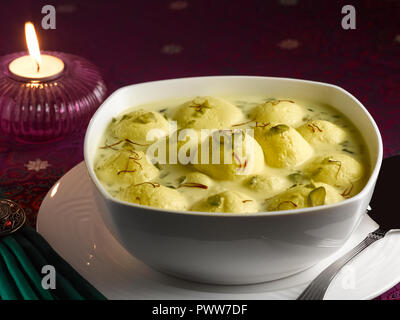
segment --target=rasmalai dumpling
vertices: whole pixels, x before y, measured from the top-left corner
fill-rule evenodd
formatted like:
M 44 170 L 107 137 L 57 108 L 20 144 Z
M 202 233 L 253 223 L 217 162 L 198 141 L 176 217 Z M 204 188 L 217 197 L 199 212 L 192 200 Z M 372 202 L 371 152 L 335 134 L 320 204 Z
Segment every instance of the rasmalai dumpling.
M 185 197 L 180 193 L 177 190 L 160 185 L 156 183 L 144 183 L 139 185 L 132 185 L 124 189 L 119 193 L 117 197 L 122 200 L 143 205 L 160 208 L 174 210 L 187 210 L 187 203 Z
M 347 187 L 362 178 L 364 170 L 363 165 L 358 161 L 352 157 L 341 153 L 337 153 L 335 154 L 319 157 L 312 162 L 306 169 L 306 170 L 314 181 L 323 182 L 336 187 Z
M 94 166 L 96 174 L 101 181 L 109 185 L 119 185 L 123 186 L 140 183 L 153 180 L 158 177 L 159 171 L 149 160 L 144 152 L 138 151 L 121 150 L 117 152 L 109 152 L 106 156 L 97 158 Z
M 257 141 L 243 131 L 239 130 L 233 130 L 229 131 L 224 131 L 221 136 L 221 131 L 215 132 L 206 139 L 203 143 L 209 145 L 208 163 L 203 163 L 207 157 L 207 153 L 203 151 L 202 146 L 199 145 L 196 156 L 197 162 L 193 164 L 194 168 L 204 173 L 217 180 L 231 180 L 251 174 L 260 172 L 264 166 L 264 155 L 260 146 Z M 217 156 L 219 151 L 219 165 L 213 161 L 213 155 Z M 235 143 L 235 139 L 242 139 L 237 144 Z M 215 147 L 219 144 L 219 148 Z M 227 159 L 225 162 L 225 155 Z
M 278 125 L 268 126 L 256 127 L 254 132 L 255 138 L 262 148 L 264 152 L 266 163 L 272 167 L 282 168 L 295 167 L 303 163 L 313 155 L 313 149 L 303 137 L 294 129 L 284 124 L 276 124 Z
M 158 112 L 139 110 L 131 112 L 123 115 L 123 116 L 111 123 L 110 131 L 116 139 L 128 139 L 135 143 L 144 144 L 150 144 L 159 138 L 167 135 L 169 131 L 169 122 Z M 154 139 L 148 140 L 147 135 L 151 129 L 154 134 Z
M 339 144 L 345 140 L 347 135 L 345 131 L 341 128 L 335 124 L 329 121 L 323 120 L 312 120 L 301 126 L 297 130 L 303 137 L 306 140 L 312 145 L 317 146 L 323 143 L 335 144 Z
M 290 100 L 270 100 L 258 105 L 251 110 L 250 114 L 250 118 L 255 121 L 267 123 L 280 123 L 295 127 L 301 124 L 302 120 L 305 116 L 305 112 L 303 108 L 294 102 Z
M 179 127 L 199 129 L 227 129 L 232 125 L 240 121 L 242 117 L 242 111 L 234 105 L 220 98 L 205 96 L 207 97 L 198 97 L 181 105 L 176 111 L 174 119 L 177 120 Z

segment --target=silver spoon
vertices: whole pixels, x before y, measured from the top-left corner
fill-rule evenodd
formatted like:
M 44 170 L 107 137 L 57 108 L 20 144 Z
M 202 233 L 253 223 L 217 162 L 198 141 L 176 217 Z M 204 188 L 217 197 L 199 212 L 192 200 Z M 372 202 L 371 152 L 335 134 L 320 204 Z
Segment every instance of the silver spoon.
M 380 173 L 371 202 L 371 206 L 375 209 L 373 211 L 369 205 L 367 211 L 371 218 L 379 224 L 379 228 L 368 234 L 366 238 L 355 247 L 330 265 L 319 274 L 306 288 L 296 300 L 322 300 L 331 282 L 342 268 L 346 264 L 366 248 L 376 241 L 383 238 L 389 231 L 395 228 L 400 228 L 400 215 L 395 205 L 398 198 L 398 186 L 400 183 L 400 155 L 383 160 L 382 167 Z

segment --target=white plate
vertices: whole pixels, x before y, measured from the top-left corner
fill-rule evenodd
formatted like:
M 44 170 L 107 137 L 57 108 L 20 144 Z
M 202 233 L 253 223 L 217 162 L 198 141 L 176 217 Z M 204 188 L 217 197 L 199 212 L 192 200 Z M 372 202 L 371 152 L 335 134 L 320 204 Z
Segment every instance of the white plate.
M 254 285 L 234 286 L 206 285 L 177 279 L 160 273 L 148 267 L 132 256 L 115 240 L 101 220 L 92 195 L 85 164 L 82 162 L 67 173 L 55 184 L 44 199 L 39 212 L 37 223 L 37 229 L 57 252 L 101 292 L 109 299 L 295 299 L 312 279 L 330 263 L 357 244 L 370 232 L 377 228 L 377 224 L 366 215 L 362 220 L 352 236 L 340 251 L 305 271 L 283 279 Z M 331 284 L 324 299 L 372 299 L 400 282 L 400 233 L 391 232 L 383 239 L 370 246 L 343 269 Z

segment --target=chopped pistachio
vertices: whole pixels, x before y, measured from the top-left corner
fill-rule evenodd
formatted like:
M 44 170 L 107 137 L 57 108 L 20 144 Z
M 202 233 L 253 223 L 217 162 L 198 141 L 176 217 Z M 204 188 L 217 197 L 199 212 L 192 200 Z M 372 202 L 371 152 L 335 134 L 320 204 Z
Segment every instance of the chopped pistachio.
M 352 154 L 354 154 L 354 152 L 349 150 L 345 148 L 343 148 L 342 151 Z
M 143 114 L 137 117 L 134 121 L 140 123 L 145 124 L 156 121 L 155 116 L 152 112 L 148 112 L 148 113 Z
M 162 170 L 160 163 L 158 163 L 158 162 L 153 165 L 160 170 Z
M 159 178 L 162 179 L 169 175 L 171 173 L 168 171 L 167 171 L 160 173 L 160 174 Z
M 221 197 L 220 195 L 214 195 L 209 197 L 208 197 L 207 201 L 209 205 L 214 206 L 220 206 L 222 202 Z
M 297 208 L 297 204 L 293 201 L 283 201 L 285 202 L 281 202 L 278 206 L 278 209 L 281 210 L 291 210 Z
M 322 167 L 318 167 L 312 174 L 312 176 L 316 176 L 322 172 L 323 168 Z
M 308 198 L 309 206 L 313 207 L 314 206 L 319 206 L 324 204 L 325 202 L 326 194 L 326 190 L 324 187 L 320 187 L 313 190 L 309 193 Z
M 178 178 L 178 182 L 179 184 L 183 183 L 186 179 L 186 176 L 182 176 Z
M 201 114 L 204 114 L 206 110 L 206 108 L 201 108 L 197 111 Z
M 249 180 L 249 184 L 252 186 L 258 183 L 258 176 L 254 176 Z
M 206 101 L 200 104 L 195 103 L 192 107 L 196 108 L 195 109 L 194 114 L 194 116 L 199 117 L 202 115 L 204 115 L 206 111 L 206 109 L 210 109 L 211 107 L 208 101 L 206 99 Z
M 282 124 L 280 124 L 275 126 L 271 128 L 270 127 L 269 134 L 276 135 L 274 134 L 279 134 L 289 130 L 290 129 L 289 126 Z
M 296 184 L 303 184 L 307 182 L 308 181 L 304 175 L 300 173 L 293 173 L 289 175 L 288 176 L 289 180 Z
M 122 116 L 121 121 L 126 120 L 131 118 L 131 116 L 126 114 Z

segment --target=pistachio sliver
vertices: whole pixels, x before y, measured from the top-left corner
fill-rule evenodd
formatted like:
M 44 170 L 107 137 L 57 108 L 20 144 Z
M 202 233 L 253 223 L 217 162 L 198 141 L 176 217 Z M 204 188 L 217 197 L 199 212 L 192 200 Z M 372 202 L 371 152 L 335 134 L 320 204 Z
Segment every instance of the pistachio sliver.
M 249 184 L 252 186 L 257 184 L 258 182 L 258 176 L 254 176 L 249 180 Z
M 221 196 L 219 195 L 214 195 L 209 197 L 208 197 L 207 201 L 209 205 L 213 206 L 217 206 L 216 207 L 221 205 L 222 201 Z
M 275 126 L 271 128 L 270 127 L 269 134 L 276 135 L 274 134 L 278 134 L 288 131 L 290 129 L 289 126 L 282 124 L 280 124 Z
M 181 184 L 186 180 L 186 176 L 182 176 L 177 179 L 177 180 L 179 184 Z
M 131 115 L 125 114 L 125 116 L 124 114 L 120 120 L 121 121 L 127 120 L 131 118 Z
M 143 124 L 147 124 L 151 122 L 155 122 L 155 115 L 153 113 L 149 112 L 144 114 L 143 114 L 134 119 L 134 123 L 135 122 Z
M 326 196 L 326 189 L 323 187 L 318 187 L 310 192 L 308 196 L 308 198 L 309 206 L 314 207 L 312 206 L 317 206 L 324 205 Z
M 290 210 L 295 209 L 299 206 L 296 203 L 296 202 L 288 200 L 289 201 L 284 201 L 279 204 L 278 206 L 278 210 Z
M 307 182 L 308 181 L 304 175 L 300 173 L 293 173 L 288 175 L 288 179 L 292 182 L 296 184 L 303 184 Z
M 159 178 L 162 179 L 169 175 L 171 173 L 168 171 L 164 171 L 166 172 L 161 172 Z
M 310 184 L 305 185 L 306 188 L 312 189 L 316 188 L 316 187 L 313 182 L 308 183 Z

